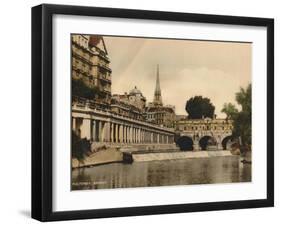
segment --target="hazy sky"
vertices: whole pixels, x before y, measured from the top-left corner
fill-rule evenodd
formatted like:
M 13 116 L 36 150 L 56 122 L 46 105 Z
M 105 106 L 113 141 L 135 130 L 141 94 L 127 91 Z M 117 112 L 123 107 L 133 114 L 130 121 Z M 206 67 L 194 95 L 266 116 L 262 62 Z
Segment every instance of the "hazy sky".
M 112 93 L 120 93 L 129 92 L 134 86 L 138 87 L 150 103 L 153 99 L 156 79 L 156 70 L 157 64 L 159 64 L 160 78 L 160 83 L 162 94 L 162 98 L 165 105 L 169 104 L 175 105 L 177 114 L 186 114 L 185 109 L 185 104 L 188 99 L 195 95 L 200 95 L 210 98 L 212 103 L 216 106 L 215 113 L 220 117 L 226 117 L 220 112 L 224 103 L 229 102 L 235 103 L 235 93 L 239 91 L 239 87 L 246 87 L 251 81 L 251 43 L 245 43 L 216 42 L 204 41 L 178 40 L 136 38 L 114 37 L 104 37 L 105 42 L 111 63 L 110 64 L 112 71 Z

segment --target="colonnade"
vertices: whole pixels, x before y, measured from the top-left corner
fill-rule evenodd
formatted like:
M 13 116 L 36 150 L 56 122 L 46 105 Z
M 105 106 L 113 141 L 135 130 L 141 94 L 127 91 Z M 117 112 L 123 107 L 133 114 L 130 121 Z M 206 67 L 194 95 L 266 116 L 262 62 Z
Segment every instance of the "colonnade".
M 161 128 L 157 129 L 148 127 L 147 126 L 130 123 L 117 122 L 106 120 L 102 120 L 82 118 L 76 118 L 72 117 L 72 129 L 78 133 L 81 138 L 86 138 L 94 142 L 103 142 L 133 144 L 144 144 L 149 143 L 166 144 L 170 144 L 174 142 L 174 134 L 170 132 L 170 133 Z

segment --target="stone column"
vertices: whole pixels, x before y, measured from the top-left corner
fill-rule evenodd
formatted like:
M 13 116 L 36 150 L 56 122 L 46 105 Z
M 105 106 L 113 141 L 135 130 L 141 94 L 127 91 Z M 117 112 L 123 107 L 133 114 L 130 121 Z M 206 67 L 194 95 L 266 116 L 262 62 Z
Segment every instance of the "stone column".
M 135 129 L 136 133 L 136 143 L 140 142 L 138 140 L 138 128 Z
M 91 120 L 89 119 L 83 119 L 83 120 L 80 130 L 81 128 L 81 138 L 86 138 L 90 140 L 91 138 Z
M 193 141 L 193 147 L 195 151 L 199 151 L 200 150 L 199 139 L 198 141 L 197 139 Z
M 144 131 L 144 142 L 147 143 L 147 131 Z
M 119 136 L 118 132 L 120 131 L 118 131 L 119 129 L 118 130 L 119 125 L 117 124 L 115 124 L 115 142 L 118 143 L 119 141 Z
M 110 142 L 110 135 L 111 137 L 110 130 L 110 122 L 105 122 L 105 126 L 104 130 L 105 138 L 104 137 L 105 142 Z
M 137 130 L 138 129 L 134 128 L 134 143 L 137 143 Z
M 135 143 L 135 129 L 136 128 L 132 127 L 132 143 Z
M 134 128 L 134 143 L 137 143 L 137 130 L 138 129 Z
M 128 126 L 125 126 L 125 131 L 126 137 L 125 135 L 126 143 L 128 143 Z
M 112 144 L 114 141 L 114 123 L 110 123 L 110 132 L 111 136 L 110 141 Z
M 133 143 L 133 133 L 134 135 L 133 131 L 133 127 L 131 127 L 131 143 Z
M 123 128 L 123 143 L 126 143 L 126 125 L 124 125 Z
M 138 130 L 139 129 L 135 128 L 135 143 L 138 143 Z
M 128 125 L 127 130 L 128 136 L 127 134 L 128 143 L 131 143 L 131 127 L 129 126 Z
M 99 136 L 98 140 L 100 141 L 98 142 L 102 142 L 103 138 L 103 122 L 101 121 L 99 121 L 99 130 L 98 135 L 99 133 L 98 137 Z
M 76 131 L 76 118 L 72 117 L 72 130 L 75 131 Z
M 96 140 L 96 121 L 94 120 L 92 120 L 92 127 L 91 140 L 95 142 Z
M 148 143 L 148 131 L 146 131 L 145 134 L 145 142 Z
M 135 132 L 134 130 L 135 134 L 134 138 L 135 136 L 135 143 L 137 143 L 137 128 L 135 128 Z
M 95 120 L 95 125 L 96 129 L 95 134 L 95 141 L 98 142 L 99 142 L 99 133 L 100 131 L 99 130 L 100 124 L 98 120 Z
M 132 127 L 128 126 L 128 137 L 129 143 L 133 142 L 131 140 L 131 128 Z
M 105 124 L 102 120 L 100 124 L 101 124 L 101 137 L 100 141 L 103 142 L 105 141 Z
M 127 131 L 127 127 L 126 125 L 124 129 L 126 130 L 124 130 L 125 134 L 125 143 L 129 142 L 128 141 L 127 138 L 128 134 Z
M 147 143 L 147 131 L 144 131 L 144 143 Z
M 120 143 L 123 143 L 123 125 L 120 125 L 119 128 L 119 133 Z

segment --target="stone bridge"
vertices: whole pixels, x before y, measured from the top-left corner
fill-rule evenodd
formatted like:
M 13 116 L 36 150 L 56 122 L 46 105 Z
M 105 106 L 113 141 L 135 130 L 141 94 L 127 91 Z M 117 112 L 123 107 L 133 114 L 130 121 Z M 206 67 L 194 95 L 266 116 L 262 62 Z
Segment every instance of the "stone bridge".
M 231 142 L 232 138 L 232 121 L 224 119 L 215 119 L 205 118 L 207 119 L 193 120 L 184 120 L 177 123 L 177 133 L 176 142 L 182 150 L 211 150 L 209 149 L 223 150 L 230 149 Z

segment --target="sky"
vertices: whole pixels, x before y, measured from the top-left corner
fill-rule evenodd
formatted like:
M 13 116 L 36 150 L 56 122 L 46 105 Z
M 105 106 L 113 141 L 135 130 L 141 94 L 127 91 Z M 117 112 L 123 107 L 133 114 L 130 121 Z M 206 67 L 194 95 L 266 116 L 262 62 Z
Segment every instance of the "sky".
M 212 41 L 180 40 L 139 38 L 119 37 L 114 37 L 104 36 L 104 39 L 110 61 L 110 67 L 112 70 L 112 94 L 121 94 L 128 92 L 136 86 L 146 98 L 148 102 L 152 102 L 155 88 L 157 64 L 159 64 L 160 85 L 162 94 L 162 98 L 164 105 L 175 105 L 176 110 L 176 114 L 186 115 L 185 104 L 188 99 L 196 95 L 200 95 L 210 98 L 211 102 L 215 105 L 215 114 L 219 117 L 226 117 L 221 111 L 224 103 L 232 102 L 239 108 L 235 101 L 235 93 L 239 91 L 240 87 L 245 87 L 251 82 L 252 52 L 251 43 L 218 42 Z

